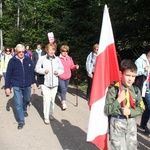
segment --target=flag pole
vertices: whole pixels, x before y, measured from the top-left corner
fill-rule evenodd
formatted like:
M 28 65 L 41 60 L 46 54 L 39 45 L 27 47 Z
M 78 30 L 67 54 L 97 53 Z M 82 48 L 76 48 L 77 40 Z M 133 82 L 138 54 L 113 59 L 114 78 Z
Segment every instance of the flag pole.
M 90 142 L 96 145 L 99 149 L 104 150 L 108 150 L 108 117 L 105 113 L 104 109 L 105 105 L 105 100 L 108 88 L 111 83 L 115 81 L 120 81 L 120 75 L 118 61 L 116 53 L 116 51 L 114 39 L 112 28 L 109 14 L 108 9 L 106 4 L 104 7 L 104 9 L 102 23 L 100 38 L 99 43 L 98 55 L 97 55 L 93 81 L 92 83 L 92 87 L 90 99 L 90 112 L 88 129 L 87 136 L 87 142 Z
M 76 69 L 76 108 L 78 105 L 78 71 Z

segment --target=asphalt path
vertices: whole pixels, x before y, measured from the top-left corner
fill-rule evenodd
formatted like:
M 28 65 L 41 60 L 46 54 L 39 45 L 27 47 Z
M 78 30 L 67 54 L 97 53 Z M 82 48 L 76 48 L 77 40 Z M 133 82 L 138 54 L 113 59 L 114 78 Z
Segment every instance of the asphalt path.
M 98 148 L 90 143 L 86 143 L 86 137 L 89 115 L 89 111 L 86 99 L 85 98 L 85 92 L 78 90 L 74 87 L 69 86 L 67 96 L 67 105 L 68 107 L 66 111 L 61 111 L 61 106 L 60 99 L 58 95 L 56 96 L 54 114 L 55 120 L 51 121 L 49 125 L 45 125 L 43 121 L 43 101 L 42 99 L 41 90 L 37 89 L 34 94 L 32 92 L 31 100 L 31 104 L 28 108 L 28 112 L 29 116 L 25 118 L 25 125 L 23 129 L 19 130 L 17 128 L 18 123 L 15 118 L 15 113 L 13 101 L 13 93 L 8 97 L 5 96 L 4 89 L 1 89 L 4 83 L 2 78 L 0 85 L 0 150 L 98 150 Z M 150 150 L 150 138 L 141 131 L 138 126 L 138 136 L 139 150 Z M 137 117 L 137 127 L 141 118 Z M 76 104 L 78 99 L 78 105 Z M 150 122 L 148 126 L 150 127 Z M 78 92 L 78 96 L 76 95 Z

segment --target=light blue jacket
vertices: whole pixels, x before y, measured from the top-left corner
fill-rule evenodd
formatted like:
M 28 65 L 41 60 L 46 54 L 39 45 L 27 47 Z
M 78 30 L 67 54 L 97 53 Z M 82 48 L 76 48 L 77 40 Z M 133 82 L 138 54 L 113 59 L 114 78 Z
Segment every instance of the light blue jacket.
M 142 97 L 145 97 L 145 92 L 146 94 L 147 89 L 149 89 L 149 85 L 148 81 L 149 75 L 149 71 L 145 71 L 145 67 L 148 66 L 150 66 L 149 63 L 148 59 L 147 58 L 146 54 L 142 54 L 135 62 L 136 65 L 138 69 L 137 70 L 137 76 L 144 75 L 148 78 L 146 80 L 143 84 L 142 93 Z
M 60 59 L 54 55 L 51 59 L 47 54 L 45 55 L 40 57 L 36 65 L 35 70 L 37 73 L 45 75 L 44 78 L 44 85 L 48 87 L 53 87 L 58 86 L 58 76 L 64 72 L 64 68 L 62 64 Z M 45 70 L 48 69 L 49 71 L 49 73 L 47 74 L 45 74 Z M 54 71 L 56 71 L 59 73 L 56 75 L 54 75 Z
M 142 54 L 135 62 L 136 65 L 138 69 L 137 72 L 137 76 L 143 75 L 148 76 L 148 73 L 150 72 L 146 72 L 145 69 L 146 66 L 149 66 L 149 62 L 146 56 L 146 54 Z
M 93 72 L 94 74 L 94 71 L 96 63 L 96 57 L 92 51 L 87 57 L 86 62 L 86 70 L 88 75 L 92 73 Z

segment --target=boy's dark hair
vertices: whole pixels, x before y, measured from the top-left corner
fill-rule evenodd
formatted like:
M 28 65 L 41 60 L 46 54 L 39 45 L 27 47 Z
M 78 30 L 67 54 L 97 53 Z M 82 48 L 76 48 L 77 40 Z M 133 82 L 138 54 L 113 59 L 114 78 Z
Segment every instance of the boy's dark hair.
M 121 61 L 120 66 L 120 70 L 122 73 L 126 70 L 128 69 L 132 71 L 130 72 L 137 72 L 137 67 L 133 61 L 129 59 L 125 59 Z

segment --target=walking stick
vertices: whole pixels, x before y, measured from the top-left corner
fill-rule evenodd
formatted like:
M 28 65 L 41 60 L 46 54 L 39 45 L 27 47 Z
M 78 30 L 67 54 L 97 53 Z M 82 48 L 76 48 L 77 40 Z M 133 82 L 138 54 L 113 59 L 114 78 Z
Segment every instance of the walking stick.
M 76 69 L 76 108 L 78 105 L 78 71 Z

